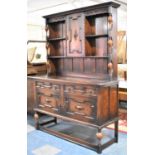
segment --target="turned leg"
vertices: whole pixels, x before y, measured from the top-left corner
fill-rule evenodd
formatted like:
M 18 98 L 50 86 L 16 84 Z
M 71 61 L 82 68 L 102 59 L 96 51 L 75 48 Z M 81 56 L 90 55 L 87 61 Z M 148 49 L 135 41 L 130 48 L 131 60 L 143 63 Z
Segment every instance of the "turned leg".
M 115 133 L 115 137 L 116 141 L 114 142 L 118 142 L 118 121 L 115 121 L 115 131 L 114 135 Z
M 102 153 L 102 147 L 100 146 L 102 146 L 101 142 L 103 137 L 103 132 L 102 134 L 101 129 L 98 129 L 98 133 L 96 133 L 96 136 L 99 142 L 98 143 L 98 148 L 97 152 L 100 153 Z
M 56 125 L 57 123 L 57 117 L 54 117 L 53 123 L 54 122 Z
M 39 128 L 39 114 L 35 112 L 34 117 L 35 123 L 35 127 L 37 131 Z

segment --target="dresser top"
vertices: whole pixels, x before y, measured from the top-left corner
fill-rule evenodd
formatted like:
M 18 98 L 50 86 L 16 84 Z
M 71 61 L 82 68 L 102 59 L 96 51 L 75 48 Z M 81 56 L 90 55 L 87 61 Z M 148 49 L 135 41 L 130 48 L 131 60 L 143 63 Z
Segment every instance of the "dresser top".
M 32 79 L 38 81 L 36 80 L 40 80 L 44 81 L 45 80 L 51 82 L 63 83 L 68 84 L 74 84 L 89 85 L 107 86 L 109 85 L 118 84 L 118 80 L 116 79 L 110 79 L 102 80 L 104 79 L 83 78 L 72 77 L 58 76 L 53 76 L 49 77 L 46 75 L 35 75 L 31 76 L 28 76 L 28 79 Z
M 52 14 L 44 16 L 42 17 L 47 18 L 49 18 L 53 16 L 62 15 L 67 15 L 74 12 L 75 13 L 77 13 L 83 11 L 88 11 L 92 9 L 96 9 L 106 7 L 113 6 L 111 7 L 117 8 L 121 5 L 120 4 L 113 2 L 105 2 L 107 3 L 102 3 L 95 5 L 84 7 L 71 10 L 57 13 Z

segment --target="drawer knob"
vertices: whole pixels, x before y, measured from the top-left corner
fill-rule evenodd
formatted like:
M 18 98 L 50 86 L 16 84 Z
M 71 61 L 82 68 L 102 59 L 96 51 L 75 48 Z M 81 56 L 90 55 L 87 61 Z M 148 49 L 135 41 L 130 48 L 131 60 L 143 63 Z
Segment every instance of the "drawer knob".
M 47 97 L 45 100 L 47 102 L 51 102 L 51 99 L 50 101 Z
M 89 106 L 92 108 L 94 108 L 94 105 Z
M 43 85 L 43 87 L 47 88 L 51 88 L 51 86 L 49 85 Z
M 41 104 L 37 105 L 42 108 L 46 107 L 45 106 Z
M 82 106 L 78 105 L 75 107 L 79 110 L 82 110 L 84 108 Z
M 52 108 L 52 106 L 48 104 L 45 104 L 46 107 Z

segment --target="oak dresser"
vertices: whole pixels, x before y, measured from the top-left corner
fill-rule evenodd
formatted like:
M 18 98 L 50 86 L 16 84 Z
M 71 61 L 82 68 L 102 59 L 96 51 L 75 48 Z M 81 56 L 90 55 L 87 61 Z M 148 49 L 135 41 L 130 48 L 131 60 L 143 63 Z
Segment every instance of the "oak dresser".
M 47 40 L 46 48 L 47 50 L 47 66 L 48 70 L 47 74 L 42 75 L 28 76 L 28 78 L 34 81 L 35 106 L 34 109 L 35 113 L 34 115 L 36 128 L 81 145 L 89 148 L 101 153 L 103 149 L 107 147 L 113 143 L 118 141 L 118 91 L 117 68 L 117 47 L 116 43 L 117 21 L 117 10 L 119 4 L 112 2 L 109 2 L 96 5 L 77 9 L 44 16 L 46 23 L 46 28 L 45 28 Z M 111 123 L 114 123 L 115 127 L 114 133 L 112 139 L 104 140 L 108 137 L 104 132 L 104 128 Z M 41 114 L 52 116 L 49 120 L 41 119 Z M 69 125 L 73 127 L 68 128 L 66 126 Z M 61 130 L 61 124 L 63 124 Z

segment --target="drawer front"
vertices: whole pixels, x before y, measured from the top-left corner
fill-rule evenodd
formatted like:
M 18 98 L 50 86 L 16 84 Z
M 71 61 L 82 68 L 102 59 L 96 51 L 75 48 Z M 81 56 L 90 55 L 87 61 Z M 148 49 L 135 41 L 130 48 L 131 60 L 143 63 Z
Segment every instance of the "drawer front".
M 36 83 L 37 93 L 42 94 L 48 96 L 50 96 L 54 94 L 60 94 L 60 85 L 54 84 L 47 82 L 38 82 Z
M 97 88 L 96 87 L 88 86 L 80 86 L 78 85 L 74 86 L 70 85 L 66 85 L 64 88 L 64 91 L 65 95 L 69 95 L 67 94 L 72 95 L 80 96 L 79 95 L 81 96 L 90 97 L 96 97 L 97 95 Z
M 96 99 L 84 98 L 77 98 L 65 97 L 65 107 L 66 115 L 70 117 L 84 121 L 95 121 L 96 117 Z
M 60 96 L 56 96 L 56 95 L 52 97 L 42 96 L 44 95 L 38 95 L 37 98 L 38 100 L 37 105 L 38 103 L 38 108 L 44 110 L 45 110 L 49 112 L 59 112 L 60 102 L 60 98 L 59 100 Z

